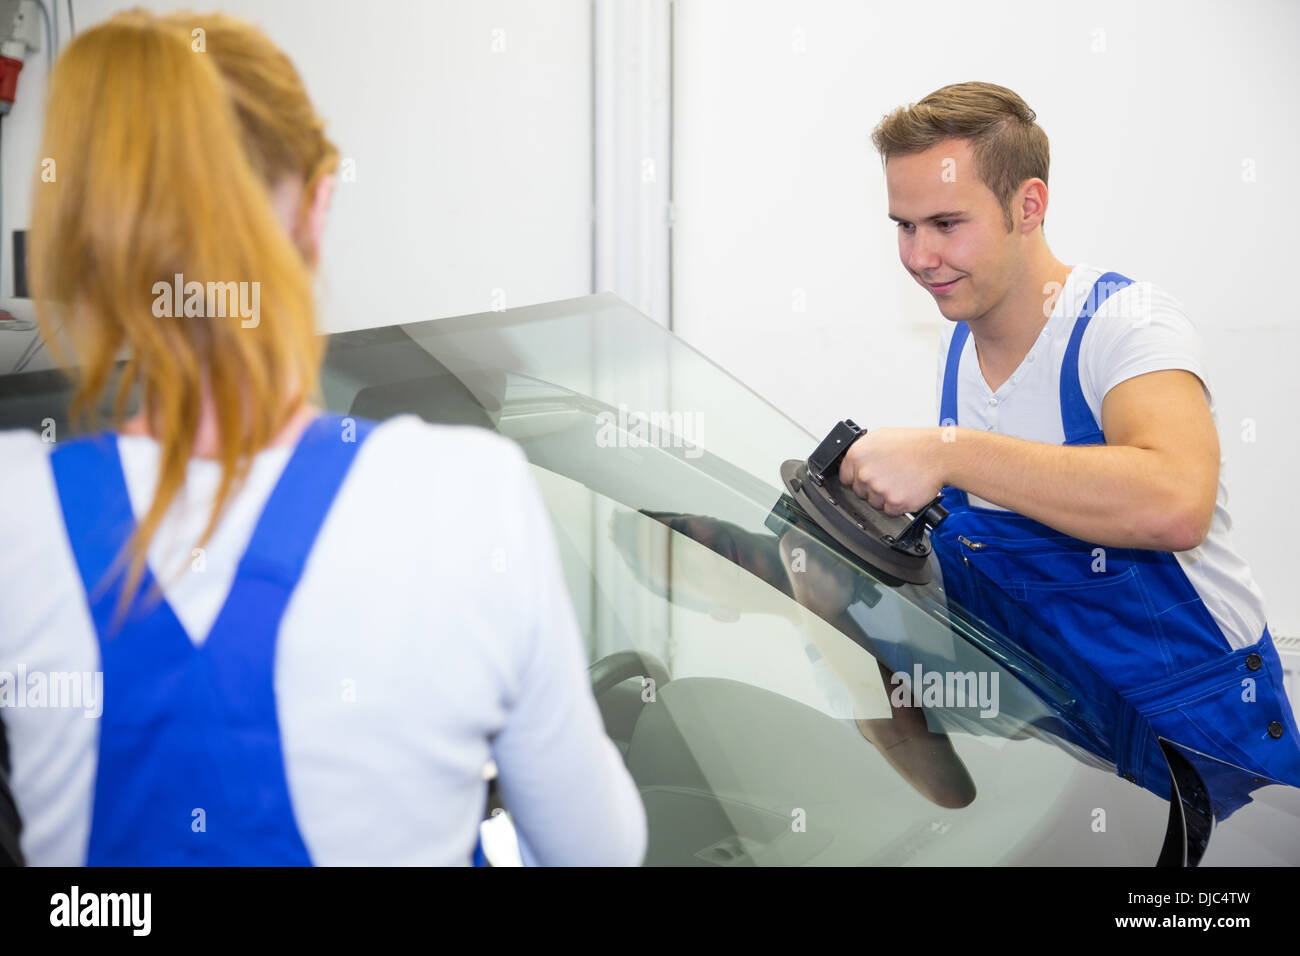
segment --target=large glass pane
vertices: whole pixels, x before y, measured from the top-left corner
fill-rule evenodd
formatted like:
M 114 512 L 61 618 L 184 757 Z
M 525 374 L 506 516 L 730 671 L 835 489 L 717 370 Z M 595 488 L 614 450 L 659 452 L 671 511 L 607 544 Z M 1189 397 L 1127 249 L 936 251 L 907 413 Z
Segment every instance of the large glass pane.
M 610 295 L 333 337 L 327 366 L 326 393 L 333 409 L 378 417 L 414 410 L 432 421 L 474 422 L 498 430 L 524 448 L 550 511 L 609 732 L 622 749 L 648 808 L 651 864 L 1154 863 L 1164 835 L 1168 804 L 1114 776 L 1089 710 L 1059 674 L 1000 636 L 947 609 L 936 561 L 930 585 L 889 586 L 790 509 L 781 509 L 780 463 L 809 454 L 817 440 L 678 339 Z M 1098 829 L 1096 808 L 1111 809 Z
M 640 787 L 650 820 L 649 863 L 737 865 L 767 864 L 1154 863 L 1160 853 L 1169 804 L 1115 776 L 1097 713 L 1106 702 L 1075 692 L 1066 676 L 976 619 L 948 606 L 936 561 L 930 584 L 890 586 L 784 502 L 778 471 L 784 459 L 807 457 L 820 436 L 812 436 L 680 340 L 613 297 L 603 295 L 521 309 L 331 335 L 322 385 L 330 409 L 380 419 L 401 413 L 495 429 L 524 448 L 549 509 L 606 725 Z M 66 383 L 54 372 L 0 377 L 0 426 L 40 429 L 46 417 L 66 424 Z

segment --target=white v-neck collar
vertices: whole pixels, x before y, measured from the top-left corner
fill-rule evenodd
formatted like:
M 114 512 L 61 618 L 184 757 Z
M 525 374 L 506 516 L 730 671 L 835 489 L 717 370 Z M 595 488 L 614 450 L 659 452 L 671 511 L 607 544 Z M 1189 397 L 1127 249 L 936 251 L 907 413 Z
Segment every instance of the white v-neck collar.
M 1052 340 L 1060 334 L 1067 334 L 1073 327 L 1073 320 L 1082 304 L 1082 297 L 1087 295 L 1084 278 L 1099 270 L 1079 262 L 1071 271 L 1055 303 L 1051 314 L 1034 343 L 1010 376 L 995 390 L 990 387 L 980 366 L 973 333 L 968 338 L 967 346 L 972 352 L 970 359 L 975 365 L 975 376 L 986 400 L 995 400 L 994 404 L 1000 404 L 1008 399 L 1015 388 L 1041 358 L 1047 354 Z

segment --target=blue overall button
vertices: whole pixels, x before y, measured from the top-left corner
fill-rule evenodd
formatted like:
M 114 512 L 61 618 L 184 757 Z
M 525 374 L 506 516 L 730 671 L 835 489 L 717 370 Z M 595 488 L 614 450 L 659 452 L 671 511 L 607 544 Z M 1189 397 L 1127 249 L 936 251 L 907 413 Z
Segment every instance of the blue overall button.
M 1278 721 L 1272 721 L 1268 727 L 1268 732 L 1271 737 L 1275 739 L 1282 737 L 1284 730 L 1283 725 Z
M 1249 670 L 1254 671 L 1258 670 L 1262 665 L 1262 659 L 1258 653 L 1251 653 L 1246 659 L 1246 664 Z

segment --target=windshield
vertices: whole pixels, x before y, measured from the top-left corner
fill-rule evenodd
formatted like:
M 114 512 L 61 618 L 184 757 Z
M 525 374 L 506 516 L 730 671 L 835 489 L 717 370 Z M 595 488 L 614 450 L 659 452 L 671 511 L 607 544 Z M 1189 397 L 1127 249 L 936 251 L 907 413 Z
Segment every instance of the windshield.
M 1069 661 L 1069 649 L 1043 643 L 1075 681 L 946 599 L 938 562 L 930 555 L 928 584 L 904 584 L 880 576 L 818 527 L 782 489 L 782 462 L 806 458 L 819 441 L 675 336 L 609 294 L 504 311 L 330 335 L 321 386 L 329 410 L 377 419 L 413 412 L 432 422 L 476 425 L 506 434 L 524 449 L 548 507 L 591 666 L 592 686 L 609 735 L 619 746 L 642 793 L 650 825 L 648 863 L 736 865 L 773 864 L 1015 863 L 1150 864 L 1159 857 L 1166 820 L 1187 819 L 1188 842 L 1205 822 L 1204 791 L 1230 793 L 1247 773 L 1176 742 L 1165 750 L 1174 782 L 1186 791 L 1178 815 L 1161 799 L 1120 779 L 1107 759 L 1112 731 L 1099 714 L 1118 712 L 1110 692 Z M 43 369 L 0 376 L 0 427 L 68 435 L 69 383 L 59 371 Z M 1015 633 L 1032 633 L 1033 622 L 1007 618 Z M 1273 801 L 1281 785 L 1259 790 L 1257 803 Z M 1200 775 L 1200 784 L 1177 781 L 1188 765 Z
M 494 428 L 523 447 L 548 506 L 592 669 L 593 686 L 610 736 L 619 744 L 645 801 L 651 829 L 647 863 L 745 865 L 1042 862 L 1153 863 L 1160 850 L 1167 805 L 1115 777 L 1113 768 L 1092 754 L 1100 743 L 1089 711 L 1050 668 L 946 606 L 936 560 L 930 584 L 890 586 L 823 535 L 783 496 L 778 469 L 785 459 L 806 457 L 819 441 L 690 347 L 610 294 L 560 303 L 332 336 L 323 381 L 330 409 L 376 418 L 414 411 L 429 420 Z M 1104 794 L 1108 805 L 1132 808 L 1072 843 L 1058 831 L 1065 814 L 1088 815 Z

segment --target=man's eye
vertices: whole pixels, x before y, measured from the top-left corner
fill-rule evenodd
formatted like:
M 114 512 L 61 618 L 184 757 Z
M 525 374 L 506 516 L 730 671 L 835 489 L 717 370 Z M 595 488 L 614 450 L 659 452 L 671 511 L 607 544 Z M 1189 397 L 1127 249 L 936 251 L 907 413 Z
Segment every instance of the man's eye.
M 911 228 L 911 224 L 904 222 L 897 223 L 899 229 L 907 230 Z
M 936 221 L 940 228 L 946 229 L 956 225 L 955 221 L 949 220 Z

